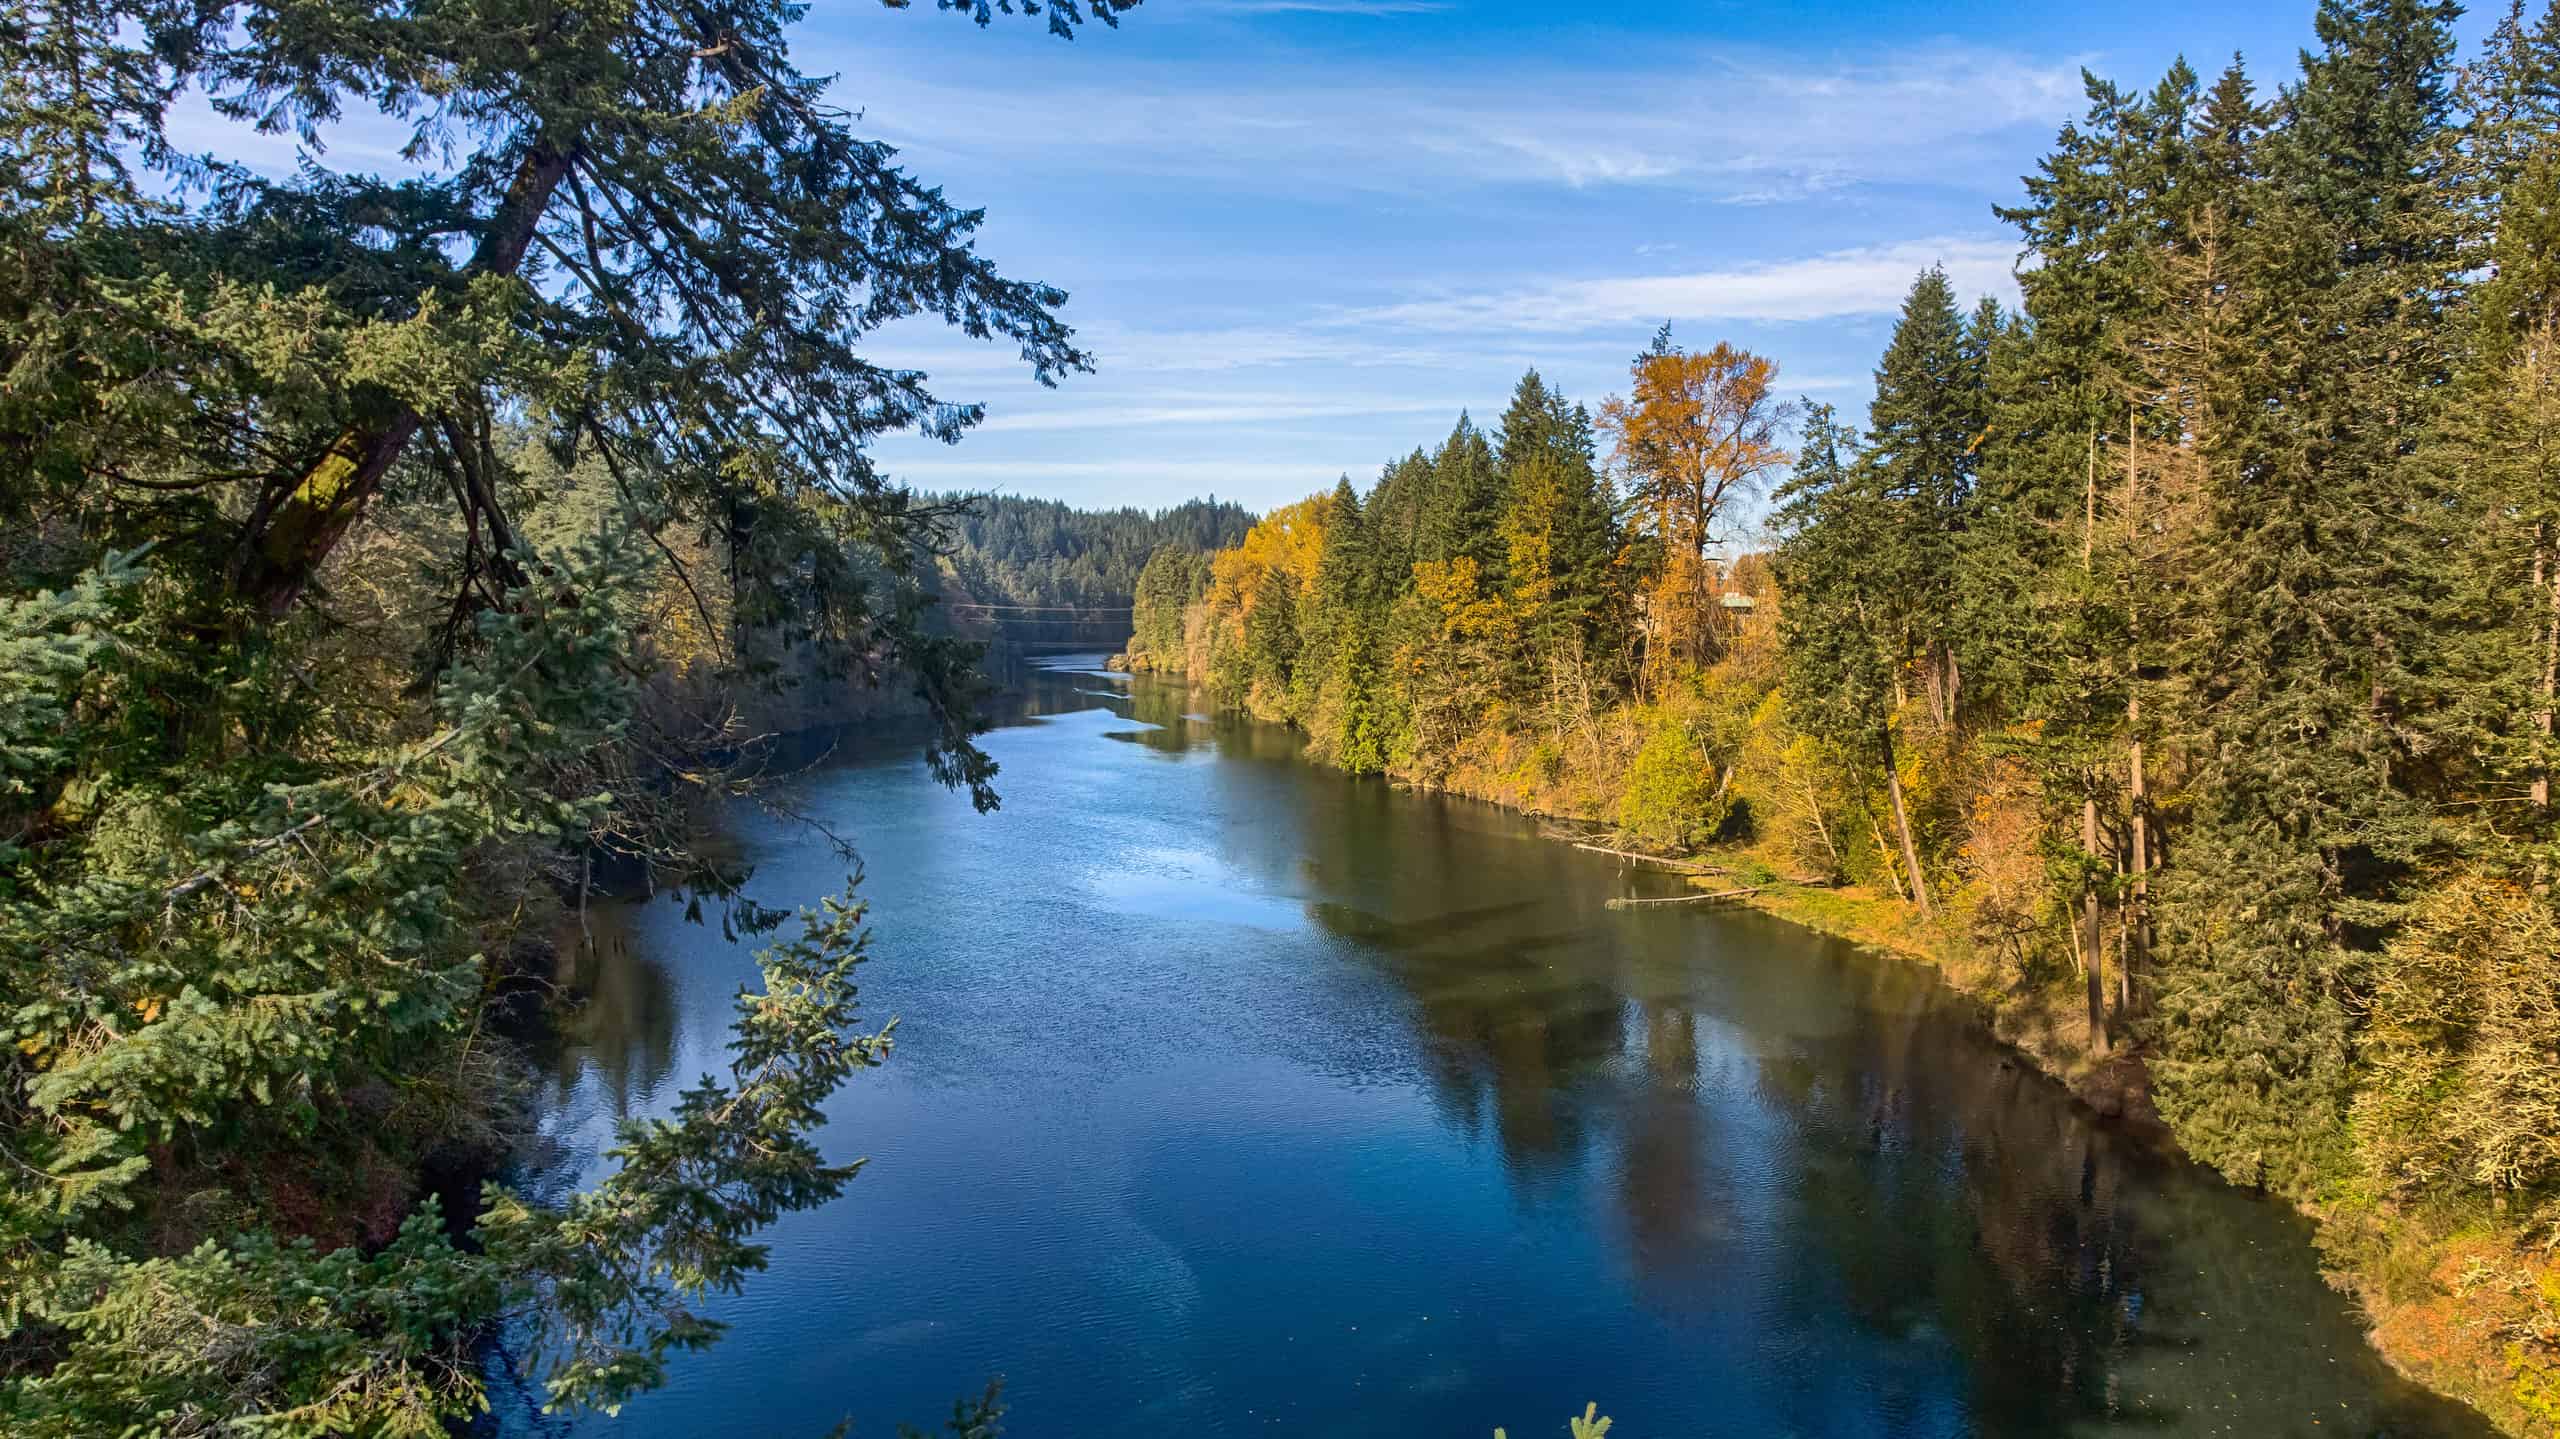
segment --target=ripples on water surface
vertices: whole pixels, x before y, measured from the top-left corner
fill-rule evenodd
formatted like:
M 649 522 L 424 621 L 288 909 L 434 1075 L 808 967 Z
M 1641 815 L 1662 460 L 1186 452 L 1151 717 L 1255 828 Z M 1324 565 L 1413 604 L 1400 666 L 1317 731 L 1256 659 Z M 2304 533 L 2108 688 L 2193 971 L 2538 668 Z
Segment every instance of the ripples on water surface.
M 799 782 L 798 803 L 859 841 L 876 936 L 865 1009 L 901 1020 L 896 1056 L 839 1097 L 823 1145 L 873 1161 L 839 1202 L 777 1228 L 770 1271 L 711 1309 L 734 1330 L 615 1421 L 508 1420 L 508 1431 L 816 1438 L 849 1412 L 868 1435 L 931 1419 L 1000 1373 L 1020 1439 L 1117 1433 L 1537 1436 L 1596 1398 L 1629 1439 L 1709 1435 L 2474 1435 L 2478 1421 L 2395 1380 L 2363 1343 L 2349 1306 L 2318 1280 L 2304 1227 L 2283 1213 L 2093 1127 L 1971 1028 L 1925 973 L 1749 913 L 1605 908 L 1614 894 L 1668 892 L 1664 881 L 1536 837 L 1533 823 L 1479 805 L 1403 794 L 1306 765 L 1281 731 L 1196 718 L 1197 698 L 1151 681 L 1062 672 L 1038 680 L 1017 723 L 989 735 L 1006 804 L 990 817 L 930 783 L 906 746 L 847 756 Z M 753 973 L 750 949 L 658 902 L 611 913 L 593 1006 L 542 1097 L 546 1185 L 590 1175 L 618 1117 L 666 1111 L 680 1087 L 721 1064 L 732 991 Z M 827 846 L 784 822 L 742 812 L 736 824 L 764 903 L 807 902 L 841 878 Z

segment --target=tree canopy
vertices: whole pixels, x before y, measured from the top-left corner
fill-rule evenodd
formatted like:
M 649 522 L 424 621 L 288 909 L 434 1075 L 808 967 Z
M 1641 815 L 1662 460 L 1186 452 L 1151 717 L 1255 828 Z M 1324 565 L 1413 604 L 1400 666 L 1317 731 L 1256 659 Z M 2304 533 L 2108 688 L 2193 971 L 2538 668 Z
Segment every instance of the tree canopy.
M 609 1177 L 558 1205 L 432 1175 L 490 1175 L 509 1144 L 522 996 L 575 978 L 575 921 L 601 867 L 647 864 L 761 934 L 788 923 L 686 842 L 696 815 L 739 783 L 720 764 L 791 703 L 853 710 L 887 687 L 930 718 L 935 774 L 992 806 L 973 643 L 933 615 L 947 513 L 876 470 L 867 443 L 895 429 L 957 439 L 979 411 L 864 353 L 881 325 L 922 316 L 1012 348 L 1043 383 L 1087 369 L 1052 287 L 1003 275 L 973 248 L 981 221 L 862 134 L 842 90 L 793 62 L 798 4 L 732 0 L 577 8 L 478 0 L 228 4 L 28 0 L 0 5 L 0 566 L 0 1026 L 10 1044 L 0 1094 L 0 1426 L 13 1433 L 435 1434 L 482 1404 L 476 1338 L 504 1321 L 551 1404 L 611 1409 L 719 1333 L 697 1304 L 757 1270 L 764 1225 L 833 1196 L 853 1173 L 812 1141 L 826 1098 L 890 1044 L 856 1026 L 863 911 L 850 896 L 814 905 L 763 951 L 761 990 L 741 997 L 731 1070 L 622 1139 Z M 181 106 L 296 143 L 302 162 L 280 174 L 189 151 Z M 1071 38 L 1134 0 L 941 4 L 980 26 L 1010 15 Z M 341 139 L 388 130 L 402 149 L 386 174 Z

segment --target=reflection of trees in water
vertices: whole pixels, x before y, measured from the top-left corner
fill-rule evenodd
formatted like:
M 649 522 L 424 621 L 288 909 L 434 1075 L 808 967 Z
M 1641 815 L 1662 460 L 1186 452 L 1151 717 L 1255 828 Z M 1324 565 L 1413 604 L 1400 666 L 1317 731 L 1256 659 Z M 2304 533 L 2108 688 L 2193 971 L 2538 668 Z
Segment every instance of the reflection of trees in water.
M 1511 828 L 1513 821 L 1456 801 L 1416 800 L 1376 782 L 1330 783 L 1299 789 L 1306 862 L 1322 892 L 1338 897 L 1309 906 L 1313 919 L 1391 977 L 1406 996 L 1436 1105 L 1455 1128 L 1482 1135 L 1488 1121 L 1514 1183 L 1532 1184 L 1578 1165 L 1587 1145 L 1586 1118 L 1573 1081 L 1620 1055 L 1627 1045 L 1623 998 L 1604 970 L 1581 957 L 1602 897 L 1591 894 L 1588 869 L 1559 859 L 1572 853 L 1551 845 L 1489 843 L 1484 827 Z
M 611 1119 L 629 1118 L 668 1078 L 674 1062 L 680 998 L 668 972 L 634 941 L 638 906 L 607 906 L 593 913 L 594 949 L 580 965 L 583 1001 L 567 1026 L 579 1043 L 565 1050 L 553 1071 L 557 1094 L 563 1100 L 581 1084 L 591 1084 Z
M 2056 1085 L 2026 1070 L 1882 966 L 1849 959 L 1818 967 L 1852 1005 L 1846 1024 L 1798 1040 L 1788 1062 L 1763 1066 L 1762 1100 L 1783 1109 L 1806 1149 L 1789 1173 L 1792 1253 L 1810 1268 L 1785 1290 L 1808 1323 L 1845 1308 L 1868 1332 L 1889 1339 L 1927 1332 L 1962 1357 L 1968 1413 L 1979 1433 L 2043 1435 L 2080 1422 L 2172 1433 L 2466 1432 L 2452 1409 L 2385 1374 L 2344 1301 L 2319 1282 L 2306 1234 L 2277 1211 L 2079 1118 Z
M 1811 1323 L 1842 1308 L 1873 1335 L 1896 1340 L 1928 1327 L 1964 1358 L 1968 1408 L 1990 1432 L 2046 1433 L 2069 1418 L 2108 1411 L 2107 1374 L 2141 1302 L 2141 1256 L 2114 1200 L 2122 1165 L 2112 1142 L 2072 1118 L 2059 1096 L 1944 1019 L 1907 1007 L 1864 1011 L 1868 1020 L 1806 1042 L 1806 1066 L 1820 1078 L 1809 1093 L 1793 1083 L 1763 1096 L 1787 1101 L 1809 1151 L 1791 1178 L 1790 1204 L 1800 1255 L 1820 1269 L 1787 1289 Z
M 1455 1127 L 1494 1134 L 1513 1180 L 1539 1189 L 1605 1156 L 1631 1284 L 1657 1313 L 1745 1316 L 1767 1334 L 1833 1351 L 1807 1377 L 1851 1366 L 1866 1382 L 1809 1384 L 1792 1402 L 1805 1432 L 1896 1432 L 1932 1406 L 1957 1405 L 1972 1432 L 2040 1436 L 2085 1423 L 2168 1432 L 2296 1432 L 2309 1417 L 2450 1433 L 2443 1411 L 2374 1368 L 2337 1297 L 2320 1292 L 2303 1241 L 2248 1198 L 2206 1183 L 2077 1117 L 2058 1088 L 2006 1058 L 1923 973 L 1747 921 L 1731 934 L 1653 916 L 1597 915 L 1564 897 L 1593 889 L 1588 872 L 1537 877 L 1535 865 L 1488 872 L 1484 843 L 1441 846 L 1410 804 L 1381 802 L 1400 826 L 1395 835 L 1330 815 L 1308 825 L 1327 890 L 1362 898 L 1312 904 L 1310 914 L 1396 981 L 1421 1040 L 1437 1105 Z M 1720 962 L 1700 948 L 1739 939 L 1748 950 Z M 1388 918 L 1420 898 L 1446 904 L 1419 917 Z M 1711 1082 L 1730 1066 L 1739 1084 L 1729 1095 Z M 2339 1364 L 2376 1371 L 2348 1384 Z
M 1153 677 L 1033 669 L 1022 684 L 993 699 L 988 707 L 991 720 L 999 726 L 1024 722 L 1035 717 L 1098 710 L 1125 716 L 1135 723 L 1111 736 L 1156 751 L 1174 755 L 1193 749 L 1213 736 L 1222 753 L 1255 758 L 1280 759 L 1297 757 L 1304 742 L 1287 730 L 1208 712 L 1206 697 L 1185 685 Z
M 1518 922 L 1538 916 L 1538 902 L 1523 900 L 1453 910 L 1415 921 L 1394 922 L 1346 905 L 1326 901 L 1310 907 L 1318 922 L 1377 958 L 1410 1000 L 1437 1104 L 1455 1126 L 1480 1134 L 1488 1111 L 1505 1161 L 1516 1179 L 1528 1180 L 1577 1160 L 1585 1146 L 1581 1116 L 1566 1089 L 1571 1078 L 1623 1050 L 1621 1003 L 1613 988 L 1548 961 L 1548 952 L 1573 943 L 1570 932 L 1521 933 Z
M 1643 1005 L 1644 1039 L 1642 1078 L 1629 1097 L 1615 1188 L 1617 1204 L 1631 1250 L 1632 1270 L 1640 1287 L 1657 1300 L 1681 1308 L 1677 1296 L 1711 1292 L 1729 1278 L 1720 1262 L 1735 1233 L 1729 1184 L 1710 1170 L 1709 1119 L 1697 1096 L 1698 1045 L 1696 1013 L 1686 1005 L 1655 997 Z
M 1310 905 L 1312 918 L 1388 975 L 1407 998 L 1436 1104 L 1452 1125 L 1474 1135 L 1490 1126 L 1513 1181 L 1531 1185 L 1581 1168 L 1608 1127 L 1622 1125 L 1620 1201 L 1636 1245 L 1639 1276 L 1679 1263 L 1701 1228 L 1709 1151 L 1696 1098 L 1699 1017 L 1677 979 L 1695 969 L 1697 928 L 1609 912 L 1608 865 L 1551 842 L 1505 844 L 1485 831 L 1520 833 L 1526 824 L 1461 801 L 1415 800 L 1378 784 L 1310 787 L 1302 825 L 1318 889 L 1341 898 Z M 1630 1064 L 1641 1063 L 1636 1083 L 1624 1083 Z

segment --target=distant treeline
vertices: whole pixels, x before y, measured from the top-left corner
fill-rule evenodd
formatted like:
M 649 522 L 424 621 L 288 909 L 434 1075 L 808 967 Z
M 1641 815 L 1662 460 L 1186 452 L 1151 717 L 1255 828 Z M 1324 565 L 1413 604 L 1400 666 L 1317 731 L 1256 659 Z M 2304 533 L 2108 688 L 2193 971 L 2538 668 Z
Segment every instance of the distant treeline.
M 2023 236 L 2023 312 L 1961 303 L 1940 272 L 1918 277 L 1879 365 L 1863 433 L 1826 407 L 1783 403 L 1769 362 L 1724 344 L 1693 352 L 1659 336 L 1595 420 L 1529 375 L 1491 431 L 1463 420 L 1440 445 L 1278 512 L 1214 558 L 1161 554 L 1140 579 L 1132 660 L 1202 681 L 1225 703 L 1302 726 L 1331 763 L 1601 821 L 1650 847 L 1749 846 L 1731 865 L 1859 886 L 2066 1072 L 2142 1060 L 2161 1113 L 2196 1158 L 2312 1207 L 2399 1360 L 2521 1430 L 2560 1424 L 2560 904 L 2560 812 L 2551 795 L 2560 631 L 2560 20 L 2511 14 L 2471 64 L 2455 69 L 2451 4 L 2325 3 L 2298 77 L 2262 98 L 2236 62 L 2210 85 L 2181 62 L 2146 93 L 2099 81 L 2004 216 Z M 1746 543 L 1732 500 L 1771 480 L 1770 533 Z
M 943 545 L 943 600 L 952 620 L 964 630 L 1017 646 L 1070 645 L 1115 649 L 1126 637 L 1139 574 L 1151 555 L 1161 551 L 1204 553 L 1238 544 L 1255 521 L 1251 511 L 1212 496 L 1154 512 L 1131 508 L 1085 511 L 1058 501 L 1009 496 L 927 496 L 926 504 L 951 507 Z

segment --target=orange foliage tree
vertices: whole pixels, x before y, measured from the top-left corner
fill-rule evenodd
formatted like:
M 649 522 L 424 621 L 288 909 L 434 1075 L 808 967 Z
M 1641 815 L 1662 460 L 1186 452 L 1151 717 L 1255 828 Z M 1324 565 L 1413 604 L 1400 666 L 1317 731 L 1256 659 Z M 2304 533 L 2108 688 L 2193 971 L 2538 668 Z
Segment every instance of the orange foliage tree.
M 1778 439 L 1794 407 L 1775 398 L 1776 363 L 1726 342 L 1695 353 L 1671 345 L 1667 326 L 1631 365 L 1631 395 L 1607 399 L 1599 417 L 1634 510 L 1633 528 L 1659 548 L 1647 600 L 1647 671 L 1656 678 L 1674 663 L 1699 664 L 1711 658 L 1718 623 L 1712 550 L 1722 540 L 1717 528 L 1732 503 L 1749 495 L 1792 458 Z

